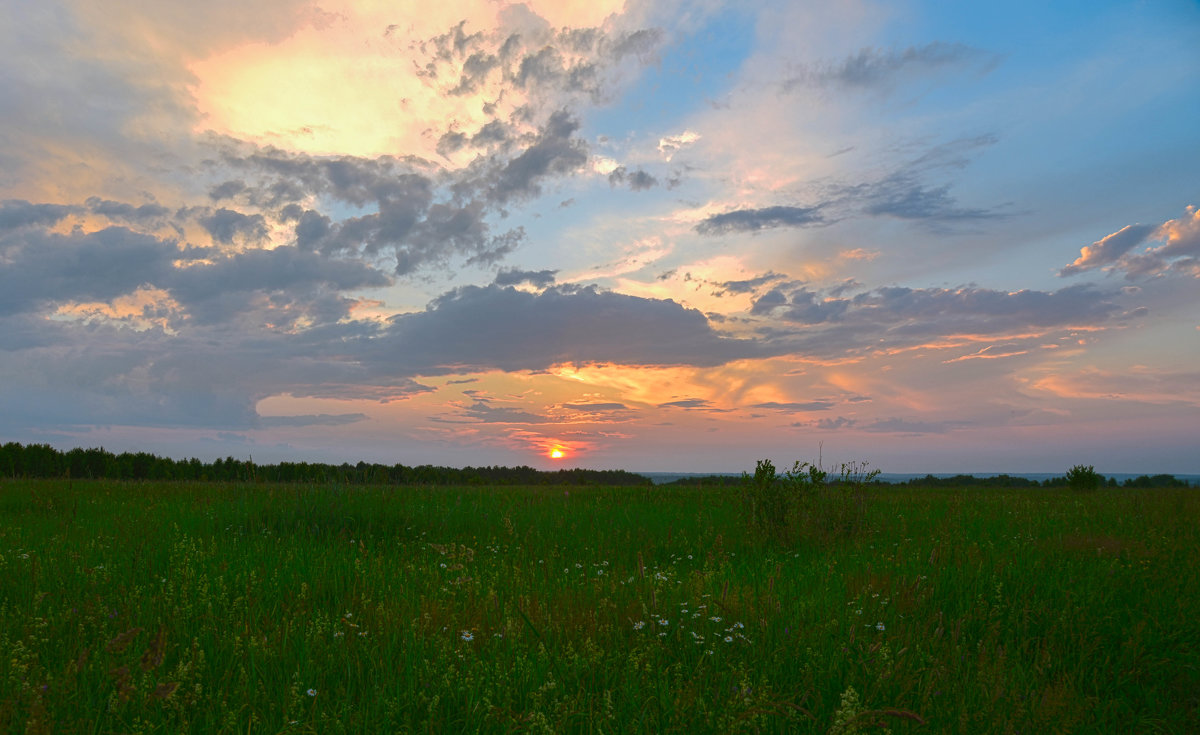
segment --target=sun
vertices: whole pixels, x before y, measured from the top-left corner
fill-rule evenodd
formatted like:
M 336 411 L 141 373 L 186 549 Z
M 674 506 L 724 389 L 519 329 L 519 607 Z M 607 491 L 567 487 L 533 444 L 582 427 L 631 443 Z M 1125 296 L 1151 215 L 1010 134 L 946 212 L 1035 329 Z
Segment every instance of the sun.
M 548 456 L 552 459 L 561 459 L 565 457 L 565 451 L 560 446 L 555 446 L 550 449 Z

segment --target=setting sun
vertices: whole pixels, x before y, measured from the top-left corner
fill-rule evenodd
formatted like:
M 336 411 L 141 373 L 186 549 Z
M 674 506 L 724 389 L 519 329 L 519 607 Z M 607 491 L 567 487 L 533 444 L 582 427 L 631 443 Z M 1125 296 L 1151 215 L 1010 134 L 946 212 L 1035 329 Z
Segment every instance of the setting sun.
M 549 453 L 549 457 L 553 459 L 560 459 L 565 457 L 565 453 L 562 448 L 556 446 L 551 449 Z

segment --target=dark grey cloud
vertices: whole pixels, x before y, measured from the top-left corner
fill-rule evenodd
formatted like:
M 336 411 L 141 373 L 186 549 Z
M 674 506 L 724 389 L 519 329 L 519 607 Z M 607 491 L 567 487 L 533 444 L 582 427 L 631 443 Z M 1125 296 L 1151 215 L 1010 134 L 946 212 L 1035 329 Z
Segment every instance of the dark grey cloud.
M 68 216 L 79 211 L 78 207 L 54 204 L 37 204 L 22 200 L 5 200 L 0 202 L 0 232 L 27 227 L 47 227 L 56 224 Z
M 991 69 L 999 60 L 995 55 L 958 43 L 933 42 L 922 46 L 911 46 L 904 49 L 891 49 L 865 48 L 837 62 L 820 63 L 796 68 L 781 85 L 785 92 L 808 86 L 833 86 L 858 89 L 888 87 L 907 79 L 925 76 L 947 69 L 974 69 L 985 72 Z
M 224 208 L 220 208 L 212 212 L 198 217 L 197 221 L 208 231 L 215 241 L 224 244 L 232 244 L 235 238 L 240 238 L 249 243 L 260 243 L 267 235 L 265 218 L 260 214 L 247 215 L 237 211 Z
M 560 110 L 551 115 L 534 140 L 524 151 L 503 165 L 495 175 L 489 188 L 488 198 L 501 204 L 514 200 L 526 199 L 540 194 L 542 181 L 551 176 L 570 174 L 582 168 L 588 160 L 587 144 L 573 136 L 581 124 L 566 111 Z
M 226 162 L 258 175 L 259 181 L 245 186 L 251 200 L 262 206 L 282 206 L 278 213 L 282 221 L 294 224 L 296 246 L 328 255 L 377 259 L 381 256 L 394 257 L 396 275 L 407 275 L 432 265 L 444 265 L 451 257 L 464 257 L 469 264 L 492 264 L 519 246 L 525 232 L 519 227 L 495 235 L 487 221 L 500 202 L 536 193 L 540 180 L 563 171 L 561 157 L 571 145 L 553 137 L 565 128 L 553 127 L 531 144 L 527 157 L 501 171 L 500 164 L 492 164 L 495 170 L 472 171 L 465 180 L 444 191 L 432 177 L 413 169 L 411 164 L 385 157 L 373 160 L 348 157 L 325 159 L 267 149 L 243 155 L 228 154 Z M 297 201 L 280 201 L 277 196 L 280 180 L 288 181 L 296 191 L 285 198 L 326 197 L 367 211 L 363 214 L 338 220 L 319 210 L 302 208 Z
M 328 258 L 290 246 L 283 246 L 270 250 L 249 250 L 222 257 L 211 263 L 175 270 L 161 283 L 186 310 L 190 317 L 206 323 L 229 321 L 237 317 L 266 318 L 280 328 L 305 320 L 318 324 L 335 322 L 346 317 L 353 302 L 339 295 L 343 291 L 384 286 L 391 283 L 386 275 L 359 261 Z
M 780 288 L 772 289 L 754 301 L 750 313 L 757 315 L 771 313 L 780 318 L 793 322 L 805 324 L 816 324 L 839 320 L 852 305 L 852 300 L 843 298 L 828 298 L 801 286 L 788 290 Z
M 80 301 L 108 301 L 131 293 L 142 286 L 168 281 L 174 273 L 172 262 L 178 252 L 174 243 L 132 231 L 123 227 L 110 227 L 93 233 L 73 232 L 65 235 L 43 231 L 18 231 L 0 237 L 0 260 L 7 261 L 0 270 L 0 314 L 35 311 L 50 303 Z
M 755 232 L 761 230 L 782 227 L 807 227 L 828 224 L 820 212 L 821 206 L 809 207 L 785 206 L 780 205 L 756 209 L 741 209 L 710 216 L 698 224 L 695 229 L 698 233 L 706 235 L 716 235 L 740 232 Z
M 744 294 L 751 293 L 768 284 L 779 280 L 783 280 L 787 277 L 770 271 L 754 278 L 741 280 L 732 280 L 716 283 L 720 294 Z
M 94 213 L 116 221 L 139 224 L 147 223 L 152 224 L 162 220 L 170 213 L 170 209 L 162 205 L 153 202 L 136 206 L 126 203 L 103 199 L 99 197 L 90 197 L 85 201 L 86 206 Z
M 554 285 L 556 278 L 557 270 L 550 270 L 530 271 L 514 269 L 502 269 L 497 274 L 493 282 L 498 286 L 513 286 L 527 283 L 538 288 L 544 288 Z
M 215 249 L 180 248 L 176 241 L 156 237 L 115 225 L 89 234 L 78 230 L 66 235 L 40 230 L 16 230 L 0 236 L 0 258 L 7 262 L 0 272 L 0 314 L 52 311 L 57 305 L 84 302 L 111 302 L 143 288 L 163 289 L 177 304 L 147 304 L 141 316 L 156 320 L 167 319 L 179 326 L 182 319 L 212 324 L 236 319 L 244 324 L 256 321 L 270 322 L 282 329 L 302 321 L 312 324 L 332 323 L 345 318 L 354 302 L 342 296 L 340 292 L 389 285 L 389 277 L 360 261 L 332 258 L 290 246 L 225 253 Z M 193 263 L 177 268 L 176 262 L 192 259 Z
M 631 190 L 640 191 L 652 188 L 658 184 L 658 180 L 652 175 L 640 168 L 630 173 L 625 166 L 619 166 L 610 173 L 608 178 L 611 186 L 628 185 Z
M 406 375 L 435 374 L 468 369 L 539 370 L 560 363 L 586 364 L 609 363 L 641 365 L 715 365 L 760 353 L 756 343 L 718 335 L 699 311 L 687 309 L 674 302 L 636 297 L 596 289 L 552 287 L 536 294 L 493 285 L 486 287 L 462 287 L 437 298 L 426 311 L 394 317 L 382 336 L 368 346 L 372 360 L 388 364 Z

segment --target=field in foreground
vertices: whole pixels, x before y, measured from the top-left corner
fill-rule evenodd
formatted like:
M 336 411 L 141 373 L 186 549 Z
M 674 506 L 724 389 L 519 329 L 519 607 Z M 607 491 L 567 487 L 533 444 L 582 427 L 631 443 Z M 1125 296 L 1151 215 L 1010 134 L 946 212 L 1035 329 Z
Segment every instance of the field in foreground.
M 1189 491 L 920 490 L 883 487 L 870 490 L 870 532 L 853 539 L 779 547 L 747 535 L 731 491 L 678 488 L 364 488 L 48 481 L 0 482 L 0 731 L 7 732 L 778 732 L 893 733 L 1195 732 L 1200 727 L 1199 492 Z

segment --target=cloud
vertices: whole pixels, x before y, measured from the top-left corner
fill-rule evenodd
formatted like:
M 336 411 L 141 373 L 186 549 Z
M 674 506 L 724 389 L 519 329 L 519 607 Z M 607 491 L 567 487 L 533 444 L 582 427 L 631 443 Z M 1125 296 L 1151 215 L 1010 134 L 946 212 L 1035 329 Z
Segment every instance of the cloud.
M 691 130 L 686 130 L 681 133 L 673 136 L 667 136 L 660 139 L 657 148 L 666 161 L 670 161 L 677 152 L 693 144 L 701 139 L 701 134 Z
M 863 211 L 869 215 L 894 217 L 909 220 L 940 221 L 944 222 L 991 219 L 1004 216 L 997 211 L 977 208 L 966 208 L 958 206 L 957 200 L 950 194 L 950 185 L 929 187 L 907 173 L 899 173 L 859 189 L 864 203 Z
M 817 400 L 806 402 L 789 402 L 785 403 L 775 402 L 770 402 L 754 404 L 750 408 L 756 408 L 772 410 L 787 413 L 799 413 L 828 410 L 835 405 L 832 401 L 826 400 Z
M 381 336 L 363 347 L 372 358 L 406 375 L 429 375 L 474 369 L 541 370 L 560 363 L 584 364 L 611 363 L 631 365 L 717 365 L 759 353 L 756 343 L 718 335 L 699 311 L 685 308 L 672 301 L 641 298 L 588 287 L 552 287 L 536 294 L 493 285 L 485 287 L 467 286 L 446 293 L 421 312 L 394 317 Z
M 519 155 L 504 164 L 495 176 L 488 193 L 488 198 L 503 204 L 513 200 L 526 199 L 540 194 L 542 181 L 550 176 L 570 174 L 584 167 L 588 159 L 586 144 L 573 136 L 579 127 L 579 122 L 563 109 L 552 115 L 547 123 L 539 132 L 534 142 Z
M 40 309 L 49 303 L 68 301 L 107 301 L 132 292 L 144 284 L 167 282 L 174 274 L 172 260 L 179 254 L 175 244 L 121 227 L 111 227 L 92 233 L 73 232 L 67 235 L 38 231 L 15 231 L 0 237 L 0 259 L 5 262 L 0 271 L 0 314 L 9 314 Z
M 487 401 L 478 401 L 473 404 L 461 408 L 461 415 L 472 423 L 499 424 L 545 424 L 554 422 L 553 418 L 510 407 L 494 407 Z M 457 420 L 441 418 L 441 421 L 453 423 Z
M 713 407 L 712 402 L 706 399 L 682 399 L 658 404 L 657 408 L 678 408 L 688 410 L 704 410 L 709 411 L 718 410 Z
M 607 412 L 628 410 L 627 406 L 621 403 L 611 402 L 607 403 L 567 403 L 561 404 L 562 408 L 587 413 L 607 413 Z
M 0 234 L 5 231 L 29 227 L 48 227 L 56 224 L 72 214 L 78 212 L 78 207 L 53 204 L 36 204 L 21 200 L 5 200 L 0 203 Z
M 332 426 L 340 426 L 360 422 L 368 419 L 367 415 L 360 413 L 342 414 L 291 415 L 285 416 L 260 416 L 258 421 L 259 425 L 266 428 L 283 427 Z
M 447 80 L 441 86 L 448 95 L 457 96 L 494 93 L 499 89 L 510 88 L 545 97 L 580 95 L 592 101 L 603 100 L 622 62 L 632 57 L 645 64 L 652 60 L 664 37 L 663 30 L 656 28 L 616 31 L 595 27 L 551 29 L 542 19 L 527 14 L 518 21 L 525 28 L 471 33 L 465 33 L 465 22 L 420 44 L 429 59 L 421 68 L 421 73 L 432 81 Z M 516 20 L 515 7 L 509 9 L 510 20 Z
M 1059 276 L 1071 275 L 1114 262 L 1130 250 L 1144 242 L 1157 229 L 1153 226 L 1137 224 L 1128 226 L 1095 242 L 1090 246 L 1086 246 L 1081 249 L 1081 256 L 1060 271 Z
M 88 198 L 84 204 L 94 213 L 106 217 L 111 220 L 137 224 L 156 224 L 169 214 L 170 210 L 164 206 L 153 202 L 136 206 L 126 203 L 103 199 L 94 196 Z
M 920 46 L 910 46 L 901 50 L 891 49 L 865 48 L 837 62 L 817 64 L 799 67 L 780 85 L 787 93 L 806 86 L 819 86 L 858 89 L 889 87 L 909 78 L 929 75 L 945 69 L 974 67 L 982 71 L 987 71 L 998 62 L 998 57 L 968 46 L 956 43 L 935 42 Z
M 1008 292 L 972 287 L 950 289 L 876 288 L 852 295 L 834 296 L 833 290 L 816 290 L 794 283 L 771 288 L 752 302 L 750 315 L 759 320 L 755 329 L 764 350 L 778 354 L 790 354 L 818 362 L 854 362 L 916 349 L 939 352 L 946 364 L 964 356 L 981 364 L 985 358 L 1038 352 L 1048 344 L 1076 344 L 1082 333 L 1121 328 L 1130 314 L 1120 303 L 1123 294 L 1084 284 L 1052 291 L 1027 290 Z
M 1099 267 L 1103 267 L 1122 272 L 1129 278 L 1175 273 L 1200 279 L 1200 208 L 1192 204 L 1186 208 L 1183 216 L 1157 226 L 1140 224 L 1127 226 L 1082 249 L 1078 258 L 1059 272 L 1060 276 L 1070 276 Z M 1140 252 L 1132 251 L 1148 242 L 1163 243 Z
M 624 166 L 619 166 L 608 174 L 609 183 L 614 186 L 628 184 L 631 190 L 640 191 L 652 188 L 658 184 L 658 179 L 640 168 L 630 173 Z
M 559 118 L 517 158 L 490 172 L 469 172 L 443 191 L 430 175 L 416 169 L 414 163 L 385 158 L 371 160 L 351 157 L 321 158 L 267 149 L 245 153 L 227 152 L 226 161 L 257 176 L 257 181 L 239 182 L 242 195 L 257 206 L 283 206 L 279 213 L 284 222 L 293 223 L 296 246 L 326 254 L 376 258 L 382 255 L 394 258 L 394 272 L 401 277 L 444 262 L 453 256 L 464 257 L 467 263 L 493 264 L 514 250 L 524 238 L 524 230 L 519 227 L 494 235 L 487 221 L 501 203 L 535 194 L 544 178 L 564 172 L 576 142 L 568 138 L 575 128 L 572 121 Z M 298 202 L 314 196 L 328 198 L 368 212 L 337 220 L 316 209 L 305 209 Z
M 699 233 L 705 235 L 717 235 L 735 232 L 755 232 L 760 230 L 781 227 L 804 227 L 825 225 L 826 222 L 820 213 L 820 207 L 772 206 L 759 209 L 741 209 L 710 216 L 698 224 L 694 229 Z
M 225 208 L 221 208 L 198 218 L 199 223 L 210 233 L 216 242 L 224 244 L 232 244 L 235 237 L 239 236 L 250 243 L 259 243 L 264 240 L 267 234 L 265 220 L 261 214 L 249 215 Z
M 502 269 L 497 274 L 493 282 L 496 286 L 514 286 L 527 283 L 537 288 L 544 288 L 554 285 L 556 278 L 557 270 L 550 270 L 528 271 L 516 269 Z
M 725 281 L 716 284 L 721 293 L 742 294 L 752 293 L 763 286 L 776 281 L 785 279 L 785 276 L 770 271 L 760 276 L 750 279 Z

